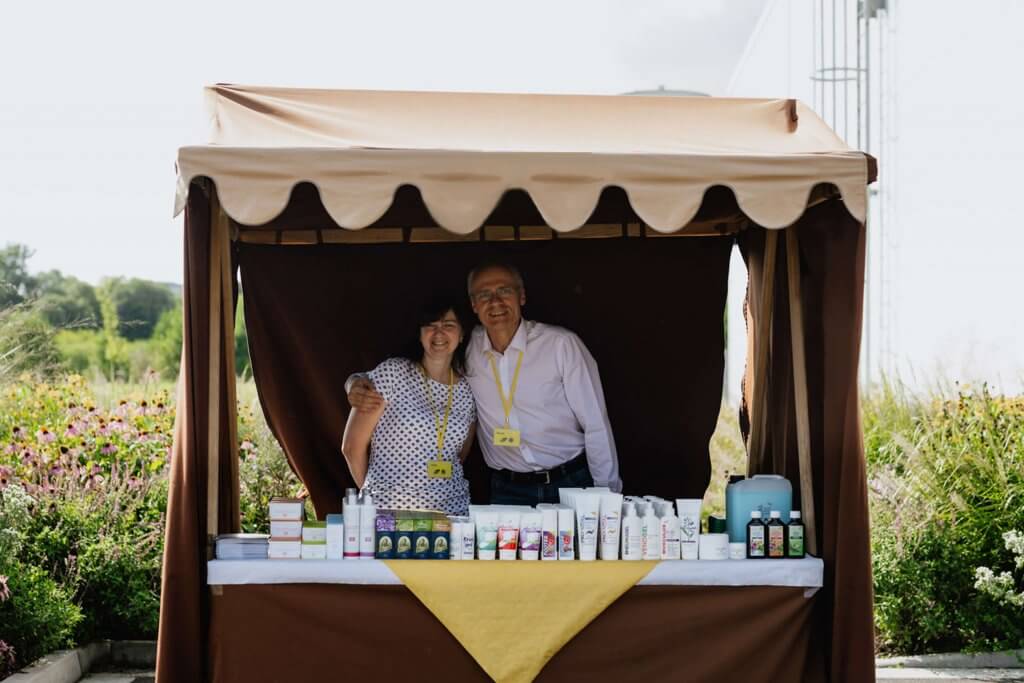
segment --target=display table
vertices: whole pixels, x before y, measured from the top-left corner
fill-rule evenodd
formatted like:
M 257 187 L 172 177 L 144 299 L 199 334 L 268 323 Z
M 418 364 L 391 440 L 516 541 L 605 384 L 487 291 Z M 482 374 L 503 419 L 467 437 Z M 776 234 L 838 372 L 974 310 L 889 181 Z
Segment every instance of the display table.
M 212 681 L 256 681 L 348 679 L 382 681 L 434 679 L 489 681 L 481 666 L 382 561 L 324 561 L 216 560 L 208 563 L 208 582 L 211 587 L 211 647 Z M 548 661 L 536 680 L 630 681 L 634 680 L 801 681 L 807 656 L 814 592 L 822 586 L 823 563 L 817 558 L 799 560 L 763 561 L 662 561 L 578 633 Z M 587 581 L 588 563 L 574 562 L 577 580 Z M 516 600 L 516 596 L 495 585 L 494 600 Z

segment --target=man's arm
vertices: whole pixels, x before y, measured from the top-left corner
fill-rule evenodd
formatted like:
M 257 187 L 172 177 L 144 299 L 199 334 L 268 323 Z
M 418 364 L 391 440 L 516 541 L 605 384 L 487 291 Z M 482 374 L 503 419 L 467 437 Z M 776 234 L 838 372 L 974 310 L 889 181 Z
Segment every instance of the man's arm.
M 348 378 L 345 383 L 345 391 L 349 403 L 358 413 L 374 413 L 385 403 L 382 395 L 376 391 L 375 386 L 366 373 L 355 373 Z
M 569 405 L 584 430 L 586 457 L 595 485 L 609 487 L 612 491 L 621 492 L 622 484 L 619 474 L 617 453 L 605 403 L 604 395 L 596 362 L 583 343 L 575 334 L 570 333 L 562 342 L 559 357 L 561 365 L 563 385 Z

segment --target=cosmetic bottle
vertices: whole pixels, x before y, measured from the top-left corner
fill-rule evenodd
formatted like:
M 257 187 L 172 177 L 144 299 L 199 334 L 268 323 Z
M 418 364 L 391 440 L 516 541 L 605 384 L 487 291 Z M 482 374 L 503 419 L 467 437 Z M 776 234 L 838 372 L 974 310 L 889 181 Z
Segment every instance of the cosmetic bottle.
M 766 529 L 761 517 L 761 512 L 758 510 L 753 510 L 750 514 L 751 519 L 746 528 L 746 555 L 748 559 L 764 559 L 766 556 Z

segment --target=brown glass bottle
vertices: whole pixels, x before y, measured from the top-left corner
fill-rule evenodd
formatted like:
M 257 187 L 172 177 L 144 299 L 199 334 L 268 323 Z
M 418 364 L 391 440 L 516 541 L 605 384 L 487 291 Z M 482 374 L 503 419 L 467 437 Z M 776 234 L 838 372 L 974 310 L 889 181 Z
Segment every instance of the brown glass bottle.
M 751 512 L 751 519 L 746 528 L 746 557 L 749 559 L 764 559 L 766 556 L 766 528 L 761 518 L 761 513 L 758 509 Z
M 785 548 L 786 526 L 781 520 L 781 513 L 777 510 L 771 510 L 769 522 L 765 525 L 766 537 L 766 556 L 771 559 L 783 559 L 785 556 Z

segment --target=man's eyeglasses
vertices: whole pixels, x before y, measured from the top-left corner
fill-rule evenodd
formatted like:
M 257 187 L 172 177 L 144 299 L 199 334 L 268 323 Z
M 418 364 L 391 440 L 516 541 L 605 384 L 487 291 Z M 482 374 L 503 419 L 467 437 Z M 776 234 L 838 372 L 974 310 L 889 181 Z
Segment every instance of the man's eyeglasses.
M 519 287 L 507 286 L 502 286 L 492 290 L 480 290 L 474 293 L 472 297 L 475 302 L 484 304 L 488 303 L 494 299 L 499 298 L 504 300 L 513 298 L 519 291 Z

